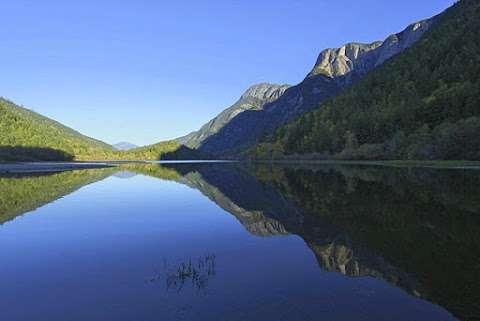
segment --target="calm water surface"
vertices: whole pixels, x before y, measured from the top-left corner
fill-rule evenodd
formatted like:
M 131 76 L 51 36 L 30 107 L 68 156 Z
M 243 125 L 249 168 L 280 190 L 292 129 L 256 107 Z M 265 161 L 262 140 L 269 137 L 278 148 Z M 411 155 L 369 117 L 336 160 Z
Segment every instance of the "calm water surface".
M 29 320 L 222 320 L 273 320 L 477 320 L 480 316 L 480 173 L 476 171 L 363 167 L 299 166 L 295 167 L 241 166 L 237 164 L 134 164 L 116 168 L 77 171 L 45 175 L 0 177 L 0 319 L 12 321 Z

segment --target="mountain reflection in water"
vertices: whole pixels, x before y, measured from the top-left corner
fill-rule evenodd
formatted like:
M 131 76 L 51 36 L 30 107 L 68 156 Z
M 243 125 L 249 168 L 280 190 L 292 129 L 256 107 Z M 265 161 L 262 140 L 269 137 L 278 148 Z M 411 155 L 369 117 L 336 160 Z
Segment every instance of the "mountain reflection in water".
M 403 289 L 413 295 L 440 304 L 462 319 L 468 320 L 480 316 L 480 177 L 480 173 L 473 171 L 427 169 L 423 168 L 396 168 L 353 166 L 247 166 L 216 164 L 185 164 L 181 165 L 164 165 L 163 169 L 159 165 L 139 166 L 135 171 L 162 178 L 162 170 L 175 170 L 182 175 L 176 181 L 197 189 L 210 199 L 237 218 L 250 233 L 261 236 L 295 234 L 303 238 L 315 254 L 321 268 L 333 272 L 337 272 L 353 277 L 372 277 L 383 280 Z
M 280 166 L 225 164 L 124 164 L 119 168 L 68 172 L 48 175 L 0 178 L 0 218 L 3 223 L 72 192 L 84 185 L 101 180 L 113 174 L 121 178 L 129 178 L 136 174 L 176 182 L 197 190 L 220 207 L 234 216 L 251 234 L 262 237 L 297 235 L 302 238 L 315 255 L 321 269 L 354 277 L 371 277 L 385 281 L 415 296 L 440 305 L 462 320 L 473 320 L 480 316 L 480 175 L 477 171 L 347 166 Z M 188 281 L 199 289 L 206 288 L 209 279 L 215 274 L 215 255 L 209 255 L 180 263 L 176 266 L 166 264 L 148 280 L 152 282 L 163 280 L 168 288 L 181 289 Z

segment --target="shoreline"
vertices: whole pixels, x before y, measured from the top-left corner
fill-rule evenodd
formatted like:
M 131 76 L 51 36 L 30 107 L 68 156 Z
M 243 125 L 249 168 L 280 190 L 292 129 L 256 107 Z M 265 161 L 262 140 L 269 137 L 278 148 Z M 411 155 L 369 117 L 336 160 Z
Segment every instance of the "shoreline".
M 0 174 L 18 174 L 41 173 L 51 173 L 76 170 L 93 169 L 115 167 L 128 163 L 161 164 L 166 164 L 211 163 L 242 163 L 242 161 L 222 161 L 218 160 L 214 161 L 209 160 L 167 161 L 117 161 L 113 161 L 57 162 L 10 162 L 0 163 Z M 446 169 L 469 170 L 480 170 L 480 162 L 476 161 L 407 161 L 399 160 L 377 161 L 361 161 L 329 160 L 280 160 L 266 161 L 259 160 L 255 161 L 243 161 L 244 163 L 280 165 L 329 165 L 352 166 L 365 166 L 408 167 Z
M 31 162 L 0 162 L 0 174 L 24 174 L 47 173 L 52 173 L 76 170 L 93 169 L 114 167 L 118 167 L 124 164 L 169 164 L 176 163 L 180 164 L 203 163 L 211 163 L 230 162 L 232 161 L 210 160 L 189 160 L 167 161 L 130 160 L 113 160 L 109 161 L 83 161 L 73 162 L 47 161 Z
M 14 163 L 0 163 L 0 174 L 18 174 L 41 173 L 51 173 L 68 171 L 86 169 L 94 169 L 101 168 L 116 167 L 116 165 L 111 163 L 105 162 L 37 162 L 16 162 Z
M 267 161 L 263 160 L 251 161 L 254 163 L 280 165 L 296 164 L 317 165 L 331 165 L 362 166 L 374 166 L 397 167 L 410 167 L 425 168 L 448 169 L 476 170 L 480 170 L 480 161 L 452 161 L 448 160 L 430 161 L 406 160 L 387 160 L 369 161 L 347 160 L 300 160 L 302 159 L 296 160 L 279 159 L 277 160 Z

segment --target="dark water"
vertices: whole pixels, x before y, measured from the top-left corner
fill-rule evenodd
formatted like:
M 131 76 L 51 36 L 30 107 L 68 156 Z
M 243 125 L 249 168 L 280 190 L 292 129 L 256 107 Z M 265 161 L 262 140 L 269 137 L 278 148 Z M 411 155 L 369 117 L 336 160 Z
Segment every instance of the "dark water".
M 79 171 L 48 175 L 0 177 L 0 320 L 67 320 L 222 320 L 287 320 L 479 320 L 480 313 L 480 171 L 361 167 L 301 166 L 293 167 L 241 166 L 234 164 L 169 164 L 161 165 L 125 165 L 121 168 Z

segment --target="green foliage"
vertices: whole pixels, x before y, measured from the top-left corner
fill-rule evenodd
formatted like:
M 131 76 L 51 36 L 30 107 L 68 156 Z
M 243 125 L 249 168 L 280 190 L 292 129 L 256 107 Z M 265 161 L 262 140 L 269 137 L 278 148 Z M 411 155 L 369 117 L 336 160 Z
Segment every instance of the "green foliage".
M 65 160 L 106 159 L 114 153 L 113 148 L 107 144 L 81 134 L 57 122 L 22 107 L 18 106 L 7 100 L 0 98 L 0 160 Z
M 279 143 L 261 143 L 256 146 L 256 155 L 254 155 L 260 159 L 272 159 L 280 157 L 283 155 L 284 151 L 283 146 Z
M 472 0 L 462 0 L 438 17 L 430 31 L 413 47 L 379 67 L 362 81 L 348 89 L 341 95 L 325 103 L 318 109 L 279 129 L 273 139 L 275 144 L 282 144 L 286 154 L 326 153 L 341 159 L 447 159 L 480 160 L 480 32 L 480 2 Z
M 15 104 L 0 97 L 0 161 L 54 161 L 89 160 L 136 160 L 193 159 L 206 158 L 206 155 L 192 150 L 174 141 L 168 141 L 127 151 L 118 151 L 109 145 L 105 143 L 83 135 L 57 122 Z
M 168 141 L 137 148 L 129 151 L 117 153 L 116 158 L 126 160 L 176 160 L 197 159 L 206 158 L 206 156 L 199 152 L 195 150 L 189 148 L 175 141 Z

